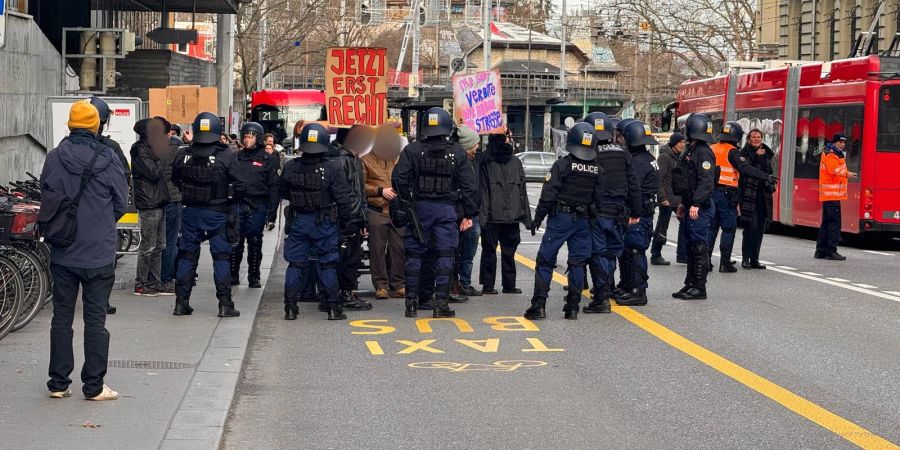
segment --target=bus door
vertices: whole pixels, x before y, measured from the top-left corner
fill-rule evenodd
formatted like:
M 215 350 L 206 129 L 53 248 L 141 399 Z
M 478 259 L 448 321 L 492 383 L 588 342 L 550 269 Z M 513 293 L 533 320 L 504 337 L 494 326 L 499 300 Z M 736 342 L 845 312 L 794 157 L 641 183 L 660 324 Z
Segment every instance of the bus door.
M 882 85 L 878 90 L 877 131 L 874 156 L 876 160 L 874 176 L 867 176 L 864 180 L 864 189 L 871 189 L 872 192 L 864 191 L 863 206 L 864 211 L 869 212 L 872 219 L 880 223 L 900 224 L 900 165 L 900 83 Z

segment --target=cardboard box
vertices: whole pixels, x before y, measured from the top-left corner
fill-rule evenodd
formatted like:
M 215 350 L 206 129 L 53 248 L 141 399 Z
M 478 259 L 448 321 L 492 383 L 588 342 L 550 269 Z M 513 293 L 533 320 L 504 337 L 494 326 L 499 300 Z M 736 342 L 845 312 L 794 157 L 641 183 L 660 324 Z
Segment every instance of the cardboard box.
M 218 101 L 217 87 L 202 87 L 198 85 L 189 85 L 187 86 L 169 86 L 165 88 L 154 88 L 149 90 L 149 117 L 162 116 L 172 123 L 187 124 L 192 123 L 195 117 L 201 112 L 211 112 L 218 115 Z

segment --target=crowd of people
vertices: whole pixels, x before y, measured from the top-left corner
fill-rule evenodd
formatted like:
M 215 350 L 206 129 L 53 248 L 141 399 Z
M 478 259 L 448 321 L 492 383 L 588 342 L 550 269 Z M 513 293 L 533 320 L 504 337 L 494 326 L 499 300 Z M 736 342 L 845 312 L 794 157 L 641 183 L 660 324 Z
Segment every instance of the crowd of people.
M 743 224 L 743 269 L 766 269 L 759 259 L 762 236 L 772 216 L 772 196 L 778 181 L 773 171 L 773 151 L 762 142 L 762 133 L 754 128 L 746 134 L 738 122 L 726 122 L 715 139 L 712 121 L 702 114 L 692 114 L 655 156 L 649 150 L 658 143 L 645 123 L 592 112 L 568 131 L 565 155 L 553 164 L 534 209 L 528 200 L 523 166 L 506 134 L 489 135 L 484 146 L 475 131 L 454 124 L 448 112 L 438 107 L 425 112 L 419 138 L 409 144 L 393 125 L 332 130 L 316 122 L 295 125 L 292 150 L 300 156 L 288 159 L 259 123 L 245 122 L 238 136 L 226 136 L 215 113 L 200 113 L 185 132 L 160 116 L 142 120 L 133 127 L 139 138 L 130 150 L 131 164 L 118 144 L 102 134 L 110 118 L 109 106 L 97 97 L 72 105 L 68 124 L 71 132 L 48 156 L 41 177 L 42 197 L 60 199 L 42 206 L 41 230 L 58 234 L 49 239 L 54 285 L 49 388 L 52 398 L 68 397 L 73 366 L 72 329 L 77 291 L 83 290 L 86 358 L 82 373 L 84 397 L 93 400 L 113 400 L 119 395 L 104 384 L 109 342 L 105 316 L 116 311 L 108 302 L 115 276 L 116 221 L 125 214 L 130 187 L 142 230 L 133 294 L 141 296 L 174 295 L 176 316 L 192 315 L 190 303 L 202 241 L 209 241 L 219 318 L 237 317 L 231 287 L 240 284 L 245 245 L 247 250 L 247 286 L 260 289 L 263 233 L 272 230 L 284 201 L 285 320 L 296 320 L 299 301 L 315 301 L 330 320 L 346 320 L 345 310 L 369 310 L 373 305 L 357 294 L 363 243 L 367 241 L 372 281 L 377 299 L 404 298 L 407 318 L 429 309 L 435 317 L 454 317 L 450 303 L 462 303 L 472 296 L 523 293 L 517 282 L 515 258 L 523 224 L 534 236 L 547 221 L 537 255 L 533 294 L 524 318 L 544 320 L 551 279 L 559 250 L 566 244 L 568 284 L 563 317 L 575 321 L 579 313 L 611 313 L 611 303 L 637 307 L 647 303 L 648 265 L 670 265 L 661 254 L 673 212 L 678 220 L 677 262 L 687 264 L 684 286 L 671 296 L 685 300 L 707 299 L 706 282 L 716 238 L 721 233 L 719 273 L 737 272 L 731 257 L 737 224 Z M 822 156 L 819 185 L 824 217 L 815 257 L 842 261 L 836 250 L 840 229 L 840 201 L 847 197 L 847 179 L 857 175 L 847 170 L 842 151 L 846 138 L 836 134 Z M 481 254 L 477 290 L 472 272 L 480 240 Z M 592 302 L 580 309 L 583 290 L 590 288 Z M 498 246 L 500 255 L 500 292 L 496 279 Z

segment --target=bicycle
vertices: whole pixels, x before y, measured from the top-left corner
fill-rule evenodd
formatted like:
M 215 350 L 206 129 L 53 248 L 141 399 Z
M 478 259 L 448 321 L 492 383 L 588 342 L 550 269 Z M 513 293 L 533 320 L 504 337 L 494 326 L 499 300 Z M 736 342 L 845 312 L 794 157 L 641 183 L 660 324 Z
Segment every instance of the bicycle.
M 16 267 L 11 261 L 4 257 L 0 256 L 0 341 L 14 328 L 22 310 L 24 297 L 24 282 Z

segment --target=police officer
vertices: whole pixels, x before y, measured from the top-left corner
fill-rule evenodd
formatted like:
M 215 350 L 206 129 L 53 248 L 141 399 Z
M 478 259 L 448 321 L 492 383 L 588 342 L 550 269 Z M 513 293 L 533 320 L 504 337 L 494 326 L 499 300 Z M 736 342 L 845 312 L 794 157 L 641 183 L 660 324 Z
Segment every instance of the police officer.
M 641 208 L 637 212 L 640 216 L 639 221 L 629 226 L 624 236 L 625 249 L 622 258 L 623 263 L 620 267 L 621 288 L 629 295 L 617 299 L 618 304 L 626 306 L 641 306 L 647 303 L 646 291 L 649 279 L 646 252 L 650 245 L 653 229 L 653 219 L 660 179 L 655 157 L 647 149 L 646 145 L 659 145 L 652 135 L 650 127 L 642 122 L 635 120 L 625 126 L 622 133 L 628 150 L 632 157 L 632 167 L 639 185 Z M 637 211 L 632 211 L 630 215 L 634 216 Z
M 234 201 L 240 200 L 244 193 L 244 187 L 238 174 L 236 157 L 227 145 L 220 143 L 221 127 L 218 116 L 207 111 L 196 116 L 192 126 L 194 137 L 191 146 L 181 148 L 176 155 L 172 171 L 172 181 L 180 189 L 184 206 L 181 232 L 176 260 L 176 300 L 174 315 L 190 315 L 193 311 L 189 303 L 202 241 L 209 240 L 214 272 L 213 277 L 219 306 L 218 317 L 237 317 L 241 314 L 235 308 L 231 297 L 230 262 L 232 247 L 238 237 Z
M 534 290 L 530 308 L 525 311 L 524 317 L 531 320 L 546 319 L 545 306 L 558 253 L 563 244 L 567 244 L 568 257 L 567 268 L 569 289 L 566 295 L 566 302 L 563 310 L 565 319 L 576 320 L 581 296 L 581 289 L 570 288 L 584 285 L 585 268 L 591 256 L 591 228 L 589 224 L 592 202 L 599 200 L 602 170 L 598 161 L 595 130 L 589 123 L 579 122 L 568 133 L 566 147 L 569 154 L 555 162 L 542 189 L 541 196 L 530 229 L 533 236 L 545 217 L 550 217 L 538 251 Z
M 260 269 L 262 258 L 263 229 L 268 225 L 269 230 L 273 229 L 279 202 L 277 187 L 277 180 L 280 163 L 277 157 L 266 152 L 263 140 L 264 128 L 256 122 L 247 122 L 240 129 L 242 148 L 237 154 L 236 169 L 246 192 L 237 207 L 240 223 L 240 239 L 231 254 L 231 286 L 240 284 L 240 266 L 242 261 L 245 240 L 247 244 L 248 284 L 250 288 L 261 288 Z
M 715 186 L 715 156 L 708 144 L 714 141 L 712 123 L 708 117 L 702 114 L 690 114 L 684 125 L 688 146 L 673 172 L 673 191 L 682 197 L 682 203 L 678 208 L 679 213 L 685 216 L 685 237 L 689 251 L 685 287 L 672 294 L 673 298 L 688 300 L 707 299 L 706 283 L 709 267 L 708 244 L 709 226 L 715 211 L 715 204 L 712 200 L 711 196 Z
M 119 144 L 108 136 L 103 134 L 108 125 L 111 114 L 111 110 L 106 102 L 102 98 L 94 96 L 88 101 L 98 110 L 100 121 L 100 125 L 97 136 L 100 143 L 112 149 L 118 158 L 123 168 L 125 179 L 129 187 L 131 187 L 131 171 L 129 162 Z M 107 314 L 116 314 L 117 308 L 107 302 Z M 129 206 L 133 202 L 129 194 Z M 135 210 L 131 209 L 132 213 Z
M 437 259 L 435 265 L 435 287 L 433 303 L 433 317 L 455 317 L 455 312 L 448 307 L 451 274 L 460 232 L 472 227 L 472 218 L 477 216 L 475 173 L 462 147 L 447 140 L 452 130 L 452 121 L 448 112 L 441 108 L 430 108 L 425 114 L 421 140 L 409 144 L 401 154 L 392 174 L 392 182 L 402 201 L 416 204 L 415 213 L 421 226 L 424 237 L 424 243 L 417 239 L 415 230 L 408 229 L 405 238 L 406 262 L 406 317 L 416 317 L 417 313 L 420 274 L 423 254 L 428 250 L 429 239 L 433 239 L 433 246 Z M 462 217 L 457 217 L 456 202 L 461 202 L 460 209 Z
M 614 136 L 611 132 L 614 128 L 612 119 L 607 118 L 600 122 L 594 122 L 595 135 L 599 143 L 597 150 L 597 161 L 603 171 L 604 175 L 599 201 L 593 205 L 595 217 L 591 229 L 591 271 L 594 288 L 592 302 L 582 310 L 586 313 L 611 313 L 610 304 L 612 277 L 616 269 L 616 260 L 621 257 L 624 249 L 623 222 L 636 225 L 640 216 L 640 189 L 632 165 L 632 156 L 620 145 L 612 142 Z
M 743 130 L 739 123 L 731 121 L 723 124 L 719 138 L 719 142 L 710 146 L 714 153 L 718 172 L 716 185 L 711 197 L 715 207 L 715 214 L 711 221 L 710 227 L 708 249 L 710 260 L 710 267 L 712 267 L 711 257 L 720 226 L 722 230 L 722 238 L 720 244 L 720 260 L 719 273 L 733 273 L 738 271 L 731 259 L 737 224 L 737 208 L 739 175 L 734 163 L 739 156 L 740 151 L 737 146 L 743 139 Z
M 324 291 L 328 320 L 346 320 L 339 291 L 336 271 L 339 259 L 338 244 L 341 225 L 345 223 L 344 230 L 353 223 L 351 219 L 352 196 L 350 186 L 337 161 L 325 158 L 329 148 L 329 134 L 326 128 L 316 123 L 304 125 L 299 137 L 299 146 L 302 156 L 291 160 L 286 164 L 280 177 L 278 190 L 281 197 L 290 202 L 286 226 L 287 238 L 284 244 L 284 258 L 289 263 L 285 277 L 285 320 L 296 320 L 301 292 L 307 281 L 311 260 L 316 260 L 315 271 L 319 286 Z

